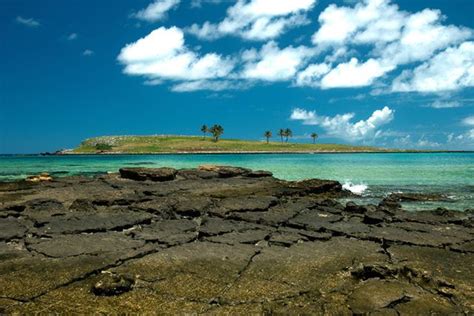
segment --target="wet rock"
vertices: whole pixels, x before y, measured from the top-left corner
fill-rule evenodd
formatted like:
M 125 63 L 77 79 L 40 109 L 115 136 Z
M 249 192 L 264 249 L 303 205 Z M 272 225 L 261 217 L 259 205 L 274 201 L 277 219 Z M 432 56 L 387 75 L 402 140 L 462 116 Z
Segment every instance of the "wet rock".
M 415 202 L 436 201 L 449 201 L 449 200 L 445 195 L 437 193 L 392 193 L 388 198 L 395 201 L 402 202 Z
M 311 180 L 306 180 L 295 182 L 290 184 L 290 187 L 299 189 L 300 190 L 307 194 L 312 193 L 312 194 L 331 193 L 338 193 L 342 192 L 342 186 L 339 182 L 335 181 L 329 180 L 309 179 Z
M 255 178 L 272 177 L 273 175 L 273 173 L 268 171 L 260 170 L 255 170 L 257 171 L 252 171 L 247 174 L 246 176 L 251 178 Z
M 122 294 L 130 291 L 133 287 L 135 280 L 129 276 L 104 273 L 100 278 L 100 280 L 96 282 L 92 288 L 92 291 L 95 295 L 100 296 L 114 296 Z
M 367 206 L 357 205 L 356 203 L 352 202 L 348 202 L 344 210 L 345 212 L 350 213 L 364 214 L 369 212 L 369 208 Z
M 386 209 L 391 211 L 394 210 L 399 209 L 401 208 L 401 204 L 395 199 L 393 199 L 389 197 L 388 197 L 384 199 L 378 204 L 379 208 Z
M 119 171 L 122 178 L 134 180 L 139 181 L 143 181 L 148 180 L 160 182 L 165 181 L 170 181 L 176 179 L 177 170 L 172 168 L 121 168 Z

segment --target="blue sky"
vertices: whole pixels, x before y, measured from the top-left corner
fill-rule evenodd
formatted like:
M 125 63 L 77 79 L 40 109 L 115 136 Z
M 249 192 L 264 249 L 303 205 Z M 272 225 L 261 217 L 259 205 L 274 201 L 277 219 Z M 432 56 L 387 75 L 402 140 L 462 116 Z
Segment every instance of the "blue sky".
M 470 0 L 398 0 L 333 1 L 325 0 L 166 0 L 104 1 L 74 0 L 2 0 L 0 4 L 0 26 L 2 40 L 0 82 L 0 153 L 29 153 L 74 147 L 86 138 L 100 135 L 161 134 L 197 135 L 201 125 L 219 123 L 225 127 L 225 138 L 262 139 L 263 131 L 291 127 L 295 136 L 293 141 L 310 142 L 312 132 L 318 132 L 320 142 L 352 143 L 404 148 L 449 149 L 474 149 L 474 2 Z

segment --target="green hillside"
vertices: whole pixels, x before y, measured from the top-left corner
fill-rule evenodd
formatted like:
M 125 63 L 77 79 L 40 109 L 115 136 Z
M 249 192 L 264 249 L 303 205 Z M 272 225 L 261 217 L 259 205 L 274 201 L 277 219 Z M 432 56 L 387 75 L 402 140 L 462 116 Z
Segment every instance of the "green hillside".
M 274 141 L 267 144 L 265 141 L 255 141 L 228 139 L 221 139 L 217 142 L 212 141 L 209 137 L 205 139 L 201 136 L 181 136 L 162 135 L 158 136 L 107 136 L 92 138 L 83 141 L 80 146 L 72 151 L 72 153 L 181 153 L 220 152 L 360 152 L 389 151 L 389 150 L 372 147 L 334 144 L 303 144 L 290 141 L 286 143 L 278 141 Z

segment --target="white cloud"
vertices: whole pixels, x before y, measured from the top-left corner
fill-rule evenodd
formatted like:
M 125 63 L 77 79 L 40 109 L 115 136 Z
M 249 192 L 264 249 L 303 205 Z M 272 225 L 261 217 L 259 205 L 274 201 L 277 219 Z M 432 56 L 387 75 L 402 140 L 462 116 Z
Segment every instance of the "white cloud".
M 449 101 L 437 100 L 427 106 L 435 109 L 439 109 L 454 108 L 461 107 L 462 105 L 460 102 L 456 101 Z
M 371 85 L 375 79 L 379 78 L 389 71 L 393 70 L 393 66 L 388 65 L 384 65 L 379 61 L 374 59 L 370 59 L 363 63 L 359 63 L 358 58 L 353 58 L 347 63 L 341 63 L 334 68 L 321 79 L 321 87 L 324 89 L 329 88 L 352 87 L 359 87 Z
M 319 87 L 319 83 L 321 78 L 331 70 L 331 66 L 325 63 L 319 64 L 312 64 L 302 71 L 298 73 L 296 80 L 296 86 L 308 86 Z
M 353 7 L 339 7 L 333 4 L 328 6 L 320 15 L 318 19 L 321 26 L 313 36 L 313 43 L 324 46 L 341 45 L 351 42 L 360 43 L 388 42 L 396 39 L 400 36 L 400 32 L 405 14 L 399 11 L 397 5 L 391 5 L 389 0 L 366 0 L 358 3 Z
M 191 0 L 191 5 L 190 3 L 191 8 L 200 8 L 205 4 L 219 4 L 223 2 L 227 1 L 225 0 Z M 228 3 L 230 1 L 228 0 L 227 0 Z
M 327 87 L 354 87 L 372 85 L 375 79 L 395 69 L 399 66 L 415 62 L 424 62 L 440 51 L 452 46 L 458 45 L 473 35 L 472 29 L 442 24 L 444 17 L 439 10 L 426 9 L 415 13 L 410 13 L 399 9 L 397 5 L 391 4 L 389 0 L 364 0 L 359 2 L 354 6 L 343 6 L 339 7 L 333 4 L 327 7 L 319 16 L 320 27 L 312 38 L 314 44 L 321 48 L 332 48 L 334 52 L 328 61 L 333 63 L 339 58 L 345 57 L 350 52 L 350 48 L 363 45 L 372 50 L 368 53 L 372 57 L 361 67 L 353 60 L 335 66 L 334 71 L 327 75 L 330 81 Z M 364 75 L 362 79 L 355 75 L 344 80 L 346 76 L 339 76 L 341 72 L 352 68 Z M 444 89 L 449 90 L 459 85 L 456 78 L 447 78 L 454 81 Z M 409 80 L 413 74 L 407 71 L 402 79 Z M 440 87 L 429 87 L 425 91 L 438 91 Z M 405 87 L 400 87 L 397 91 L 411 91 Z M 451 77 L 455 77 L 457 69 L 451 71 Z M 366 72 L 365 66 L 372 68 Z M 314 81 L 311 86 L 319 86 Z M 352 72 L 348 71 L 343 73 L 350 75 Z M 334 78 L 335 85 L 331 84 Z M 424 86 L 429 84 L 424 82 Z
M 78 36 L 77 33 L 70 33 L 72 34 L 68 35 L 67 39 L 70 41 L 77 39 Z
M 217 23 L 205 22 L 202 26 L 195 24 L 186 30 L 200 38 L 209 39 L 213 39 L 227 35 L 234 35 L 250 40 L 266 40 L 278 37 L 281 34 L 287 29 L 309 23 L 305 13 L 313 8 L 317 0 L 274 0 L 270 1 L 266 0 L 237 0 L 237 2 L 227 10 L 227 15 L 221 22 Z
M 361 120 L 355 123 L 351 122 L 355 115 L 354 113 L 348 113 L 332 117 L 324 116 L 318 116 L 315 111 L 309 111 L 298 108 L 293 111 L 289 119 L 302 121 L 303 124 L 308 125 L 315 125 L 319 126 L 325 130 L 329 136 L 340 138 L 350 141 L 357 141 L 370 139 L 376 136 L 379 127 L 388 123 L 394 118 L 394 111 L 387 106 L 382 109 L 374 111 L 370 117 L 366 120 Z
M 457 48 L 449 48 L 434 57 L 416 68 L 413 71 L 409 70 L 405 71 L 398 77 L 394 81 L 392 88 L 393 91 L 398 91 L 407 92 L 411 91 L 424 92 L 436 92 L 452 90 L 456 90 L 465 87 L 470 87 L 474 86 L 474 42 L 465 42 Z
M 462 122 L 464 125 L 473 126 L 474 126 L 474 116 L 469 116 L 462 120 Z
M 422 11 L 408 16 L 405 20 L 403 29 L 400 38 L 385 47 L 377 49 L 382 58 L 397 65 L 418 61 L 423 61 L 431 57 L 437 51 L 459 43 L 472 36 L 472 30 L 451 25 L 445 26 L 441 24 L 443 17 L 439 10 L 426 9 Z
M 83 51 L 83 56 L 90 56 L 94 55 L 94 51 L 90 50 L 91 49 L 87 49 Z
M 175 8 L 180 4 L 180 0 L 156 0 L 150 4 L 144 9 L 134 14 L 136 18 L 150 22 L 155 22 L 161 20 L 166 17 L 167 12 Z
M 217 91 L 230 90 L 239 90 L 248 88 L 249 86 L 248 84 L 241 82 L 237 82 L 229 80 L 214 81 L 210 80 L 198 80 L 194 81 L 183 82 L 175 85 L 170 89 L 175 92 L 191 92 L 201 90 Z
M 35 28 L 40 26 L 41 24 L 36 20 L 32 18 L 24 18 L 20 16 L 17 16 L 15 20 L 17 23 L 31 27 Z
M 306 47 L 302 46 L 296 48 L 291 46 L 281 49 L 279 49 L 276 43 L 272 41 L 263 46 L 259 52 L 252 50 L 245 51 L 242 55 L 242 57 L 246 62 L 241 76 L 246 79 L 254 79 L 270 81 L 274 81 L 289 80 L 294 77 L 296 73 L 304 62 L 308 58 L 314 54 L 312 50 Z
M 234 62 L 229 59 L 223 58 L 219 55 L 214 53 L 209 53 L 201 56 L 186 47 L 182 30 L 176 27 L 167 28 L 160 27 L 144 37 L 133 43 L 126 45 L 121 51 L 118 59 L 125 67 L 123 72 L 129 75 L 143 76 L 151 80 L 161 79 L 159 80 L 191 81 L 208 79 L 223 78 L 230 74 L 234 66 Z

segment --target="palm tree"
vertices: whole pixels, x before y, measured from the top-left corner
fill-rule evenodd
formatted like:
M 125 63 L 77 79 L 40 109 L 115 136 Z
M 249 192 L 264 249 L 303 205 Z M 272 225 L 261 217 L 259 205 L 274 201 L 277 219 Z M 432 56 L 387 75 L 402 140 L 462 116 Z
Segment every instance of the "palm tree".
M 272 136 L 272 132 L 270 131 L 265 131 L 264 136 L 266 139 L 268 145 L 269 141 L 269 138 L 273 137 Z
M 214 137 L 214 141 L 216 142 L 218 141 L 220 136 L 224 133 L 224 130 L 222 126 L 216 124 L 210 128 L 209 131 L 213 136 Z
M 310 133 L 312 134 L 310 135 L 313 140 L 313 144 L 315 144 L 316 139 L 318 138 L 318 134 L 313 132 L 314 133 Z
M 209 131 L 208 127 L 206 126 L 208 125 L 202 125 L 201 130 L 201 132 L 203 133 L 203 137 L 205 140 L 206 136 L 206 135 Z
M 293 136 L 293 134 L 291 130 L 291 129 L 288 128 L 284 130 L 284 135 L 286 138 L 286 142 L 288 142 L 288 138 Z
M 285 135 L 285 131 L 284 129 L 280 129 L 278 133 L 278 136 L 282 137 L 281 138 L 281 142 L 283 142 L 283 138 Z

